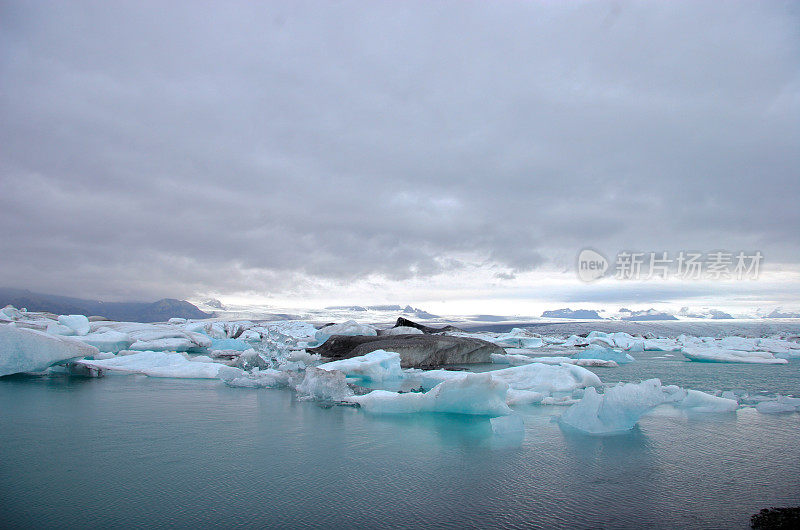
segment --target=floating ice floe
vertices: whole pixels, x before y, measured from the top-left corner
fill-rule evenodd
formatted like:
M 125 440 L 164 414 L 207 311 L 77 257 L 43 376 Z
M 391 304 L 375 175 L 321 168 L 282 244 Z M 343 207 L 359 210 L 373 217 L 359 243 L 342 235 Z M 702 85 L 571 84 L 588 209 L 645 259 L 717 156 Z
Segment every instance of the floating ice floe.
M 476 373 L 463 372 L 456 376 L 440 383 L 425 393 L 417 392 L 400 393 L 381 390 L 375 390 L 365 395 L 349 397 L 349 401 L 357 403 L 367 412 L 391 414 L 400 413 L 436 412 L 463 414 L 497 416 L 511 413 L 505 400 L 509 385 L 492 377 L 490 373 Z
M 41 331 L 15 327 L 15 325 L 0 325 L 0 376 L 18 373 L 42 371 L 55 363 L 69 359 L 95 355 L 99 353 L 98 349 L 72 337 L 51 335 Z
M 45 331 L 49 334 L 53 335 L 70 336 L 76 336 L 75 330 L 67 326 L 60 324 L 56 321 L 52 321 L 47 324 Z
M 104 321 L 91 323 L 92 332 L 104 332 L 110 330 L 127 334 L 132 342 L 129 349 L 140 351 L 151 351 L 202 352 L 207 350 L 213 342 L 207 335 L 186 330 L 174 325 L 164 324 L 147 324 L 123 322 L 108 322 Z
M 665 397 L 659 379 L 651 379 L 637 384 L 633 383 L 619 384 L 611 388 L 607 388 L 603 394 L 599 394 L 593 387 L 586 390 L 582 399 L 564 412 L 560 419 L 560 423 L 590 434 L 612 434 L 625 432 L 633 428 L 641 416 L 656 406 L 664 403 Z
M 800 410 L 800 398 L 795 398 L 784 396 L 779 396 L 777 400 L 763 401 L 756 405 L 756 410 L 761 413 L 768 414 L 775 414 L 799 412 Z
M 532 363 L 519 366 L 487 372 L 494 379 L 508 384 L 507 403 L 513 406 L 531 404 L 555 404 L 571 402 L 574 391 L 590 386 L 600 386 L 601 382 L 598 376 L 592 372 L 582 367 L 568 364 L 551 365 L 539 363 Z M 443 381 L 459 378 L 464 372 L 442 370 L 429 370 L 418 375 L 424 380 Z
M 217 362 L 192 362 L 186 355 L 178 353 L 170 353 L 158 351 L 146 351 L 100 360 L 79 360 L 74 363 L 112 371 L 141 374 L 152 377 L 175 378 L 191 378 L 212 379 L 219 378 L 221 370 L 232 370 L 237 372 L 241 371 Z
M 692 412 L 701 413 L 716 413 L 733 412 L 739 407 L 737 400 L 726 396 L 721 397 L 715 396 L 699 391 L 690 389 L 686 391 L 686 397 L 679 401 L 675 401 L 674 405 L 679 408 Z
M 644 351 L 645 347 L 644 339 L 634 337 L 624 332 L 609 333 L 605 333 L 597 331 L 593 331 L 587 336 L 587 340 L 590 345 L 596 345 L 607 348 L 617 348 L 628 351 Z
M 307 322 L 298 320 L 288 320 L 286 321 L 279 321 L 269 322 L 265 324 L 266 330 L 269 332 L 277 332 L 282 334 L 299 340 L 304 339 L 313 339 L 317 330 L 313 325 Z
M 665 352 L 680 351 L 681 348 L 675 339 L 667 338 L 656 338 L 652 339 L 644 339 L 644 351 L 663 351 Z
M 108 329 L 108 330 L 91 333 L 84 336 L 76 337 L 78 339 L 97 348 L 102 352 L 107 352 L 116 353 L 120 351 L 129 349 L 133 343 L 128 334 Z
M 376 350 L 365 355 L 326 363 L 319 365 L 318 368 L 325 370 L 338 370 L 344 373 L 348 376 L 357 377 L 374 381 L 383 381 L 389 379 L 394 379 L 401 378 L 403 374 L 400 362 L 400 354 L 395 352 L 390 352 L 383 350 Z
M 325 342 L 329 337 L 335 335 L 358 336 L 362 335 L 369 336 L 376 336 L 377 332 L 376 328 L 364 324 L 360 324 L 353 320 L 342 323 L 326 326 L 316 331 L 315 336 L 316 341 L 321 344 Z
M 545 356 L 531 357 L 526 355 L 516 354 L 491 354 L 492 363 L 499 364 L 509 364 L 513 366 L 519 366 L 532 363 L 555 364 L 571 364 L 586 367 L 618 367 L 618 363 L 610 360 L 596 359 L 578 359 L 570 357 L 558 356 Z
M 502 333 L 498 334 L 493 337 L 481 337 L 500 346 L 506 347 L 532 349 L 540 348 L 544 345 L 544 341 L 540 336 L 522 328 L 514 328 L 506 333 Z
M 685 347 L 682 350 L 683 355 L 691 361 L 704 362 L 735 363 L 781 364 L 785 364 L 789 362 L 782 358 L 776 358 L 771 352 L 757 351 L 749 351 L 725 349 L 709 345 L 705 346 Z
M 272 388 L 285 386 L 289 385 L 291 378 L 288 372 L 271 369 L 260 370 L 256 369 L 249 373 L 245 372 L 232 377 L 222 378 L 226 384 L 232 387 L 255 388 Z
M 619 364 L 625 364 L 636 361 L 630 354 L 610 348 L 601 346 L 595 343 L 592 343 L 583 350 L 573 354 L 572 359 L 595 359 L 607 361 L 613 361 Z
M 76 335 L 82 336 L 87 335 L 90 331 L 90 323 L 85 315 L 62 315 L 58 317 L 58 323 L 71 329 L 75 332 Z
M 353 392 L 347 383 L 346 378 L 344 373 L 337 370 L 325 370 L 313 367 L 310 367 L 305 369 L 304 379 L 294 388 L 302 398 L 325 402 L 332 402 L 337 403 L 344 402 L 353 397 Z
M 603 394 L 598 393 L 595 388 L 588 388 L 579 402 L 571 406 L 560 418 L 561 423 L 577 430 L 594 435 L 616 434 L 631 430 L 643 415 L 655 407 L 665 403 L 672 403 L 677 407 L 694 413 L 717 413 L 734 412 L 739 406 L 735 400 L 719 397 L 693 390 L 685 390 L 673 385 L 662 386 L 659 379 L 651 379 L 637 383 L 621 383 L 606 389 Z
M 251 348 L 250 344 L 240 339 L 224 338 L 222 339 L 212 339 L 210 349 L 219 350 L 224 350 L 245 351 Z
M 0 309 L 0 319 L 8 321 L 16 321 L 25 318 L 25 313 L 11 305 L 8 305 Z

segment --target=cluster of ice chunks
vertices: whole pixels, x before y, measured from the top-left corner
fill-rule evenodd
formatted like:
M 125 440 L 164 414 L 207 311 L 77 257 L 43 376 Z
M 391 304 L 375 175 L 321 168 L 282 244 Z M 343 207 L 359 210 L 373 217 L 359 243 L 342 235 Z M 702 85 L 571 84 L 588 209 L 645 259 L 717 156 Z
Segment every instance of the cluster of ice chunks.
M 328 338 L 334 335 L 361 336 L 361 335 L 370 336 L 377 336 L 377 329 L 371 326 L 365 324 L 361 324 L 353 320 L 342 323 L 326 326 L 316 331 L 315 336 L 315 340 L 320 344 L 324 343 Z
M 771 338 L 753 338 L 730 336 L 721 338 L 705 337 L 694 337 L 682 335 L 677 339 L 681 346 L 681 351 L 686 358 L 693 361 L 706 362 L 748 363 L 763 364 L 788 364 L 788 359 L 800 357 L 800 344 L 794 341 Z
M 350 397 L 349 401 L 357 403 L 367 412 L 386 414 L 431 412 L 439 412 L 463 414 L 495 416 L 509 414 L 510 410 L 506 402 L 506 395 L 508 391 L 508 384 L 492 377 L 490 373 L 464 373 L 440 383 L 427 392 L 414 392 L 400 393 L 382 390 L 374 390 L 368 394 Z
M 403 373 L 400 362 L 400 355 L 395 352 L 390 352 L 383 350 L 376 350 L 365 355 L 326 363 L 319 365 L 318 368 L 326 370 L 338 370 L 349 376 L 378 382 L 390 379 L 395 379 L 403 377 Z
M 491 359 L 494 364 L 508 364 L 514 366 L 519 366 L 532 363 L 555 364 L 572 364 L 585 367 L 617 367 L 618 363 L 610 360 L 596 359 L 588 359 L 560 356 L 545 356 L 533 357 L 521 354 L 491 354 Z
M 612 361 L 618 364 L 625 364 L 636 361 L 629 353 L 608 347 L 601 346 L 595 343 L 591 343 L 584 349 L 572 355 L 572 359 L 592 359 L 606 361 Z
M 659 379 L 651 379 L 638 383 L 621 383 L 606 389 L 603 394 L 598 393 L 595 388 L 588 388 L 585 392 L 583 398 L 564 412 L 560 419 L 562 424 L 585 433 L 595 435 L 617 434 L 628 431 L 634 427 L 641 417 L 655 407 L 665 403 L 672 403 L 677 407 L 698 413 L 715 413 L 734 412 L 739 406 L 735 400 L 715 396 L 694 390 L 685 390 L 673 385 L 662 386 Z
M 71 359 L 97 355 L 100 351 L 95 347 L 73 337 L 52 335 L 41 331 L 24 328 L 18 328 L 12 325 L 0 325 L 0 376 L 26 372 L 36 372 L 41 371 L 56 363 Z

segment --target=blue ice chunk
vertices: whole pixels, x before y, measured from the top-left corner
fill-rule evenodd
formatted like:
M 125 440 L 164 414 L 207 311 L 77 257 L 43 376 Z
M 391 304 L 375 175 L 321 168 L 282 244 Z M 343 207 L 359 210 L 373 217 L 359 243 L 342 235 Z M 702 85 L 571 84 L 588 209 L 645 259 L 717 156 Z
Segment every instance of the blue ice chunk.
M 591 344 L 583 350 L 571 356 L 575 359 L 598 359 L 608 361 L 614 361 L 620 364 L 624 364 L 636 361 L 632 356 L 620 350 L 605 347 L 594 344 Z

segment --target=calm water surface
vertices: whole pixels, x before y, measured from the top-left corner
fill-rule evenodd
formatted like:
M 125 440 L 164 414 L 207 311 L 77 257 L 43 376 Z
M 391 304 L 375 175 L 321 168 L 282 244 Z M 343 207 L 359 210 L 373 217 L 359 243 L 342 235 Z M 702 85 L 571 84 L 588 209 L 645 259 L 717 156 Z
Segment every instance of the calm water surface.
M 749 516 L 764 507 L 800 505 L 800 414 L 768 416 L 746 408 L 735 414 L 691 417 L 667 407 L 651 412 L 629 435 L 596 438 L 563 431 L 552 419 L 564 410 L 557 407 L 532 407 L 524 409 L 525 438 L 493 436 L 489 419 L 449 415 L 370 416 L 357 409 L 298 402 L 291 391 L 229 388 L 215 381 L 156 379 L 139 376 L 111 376 L 99 379 L 7 377 L 0 380 L 0 519 L 6 527 L 208 526 L 281 527 L 322 526 L 397 527 L 689 528 L 748 528 Z M 780 367 L 691 363 L 647 353 L 636 363 L 616 369 L 595 369 L 604 382 L 659 377 L 665 382 L 703 389 L 769 390 L 791 394 L 800 392 L 800 363 Z

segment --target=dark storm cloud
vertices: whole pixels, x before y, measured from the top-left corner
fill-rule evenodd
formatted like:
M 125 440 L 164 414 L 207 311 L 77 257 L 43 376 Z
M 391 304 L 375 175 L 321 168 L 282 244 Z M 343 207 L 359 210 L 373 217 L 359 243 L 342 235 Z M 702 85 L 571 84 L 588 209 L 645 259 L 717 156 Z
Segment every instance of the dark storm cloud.
M 612 254 L 621 249 L 762 249 L 771 260 L 796 265 L 800 258 L 797 235 L 800 230 L 800 39 L 797 8 L 785 2 L 432 3 L 0 2 L 0 272 L 6 284 L 94 296 L 186 296 L 198 291 L 300 292 L 308 278 L 346 280 L 373 274 L 399 279 L 459 269 L 462 256 L 473 253 L 506 277 L 559 259 L 571 261 L 579 248 L 590 245 Z

